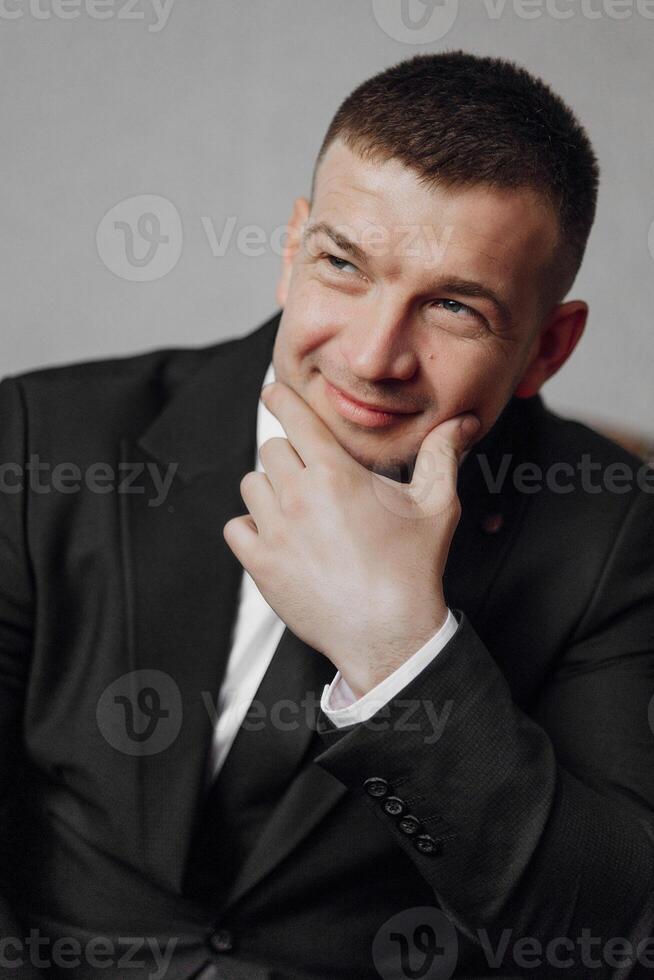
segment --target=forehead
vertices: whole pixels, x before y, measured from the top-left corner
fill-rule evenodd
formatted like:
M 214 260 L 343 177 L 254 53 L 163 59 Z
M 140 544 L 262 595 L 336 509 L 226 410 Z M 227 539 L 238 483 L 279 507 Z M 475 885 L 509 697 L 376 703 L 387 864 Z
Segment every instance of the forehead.
M 461 187 L 425 186 L 415 171 L 396 159 L 381 162 L 365 160 L 338 139 L 329 147 L 318 169 L 310 222 L 327 222 L 358 244 L 391 275 L 434 268 L 459 274 L 463 271 L 497 280 L 533 282 L 553 256 L 559 240 L 556 215 L 543 197 L 530 188 L 503 189 L 482 185 Z

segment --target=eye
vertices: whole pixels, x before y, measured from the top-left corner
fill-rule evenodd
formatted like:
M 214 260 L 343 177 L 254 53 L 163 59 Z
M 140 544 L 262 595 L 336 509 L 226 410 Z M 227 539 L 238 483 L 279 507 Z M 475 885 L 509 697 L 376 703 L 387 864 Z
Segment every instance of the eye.
M 428 304 L 432 311 L 431 319 L 439 326 L 445 329 L 449 329 L 461 336 L 465 336 L 470 338 L 484 336 L 490 328 L 488 321 L 479 311 L 459 301 L 447 298 L 443 298 L 432 301 Z
M 442 299 L 440 300 L 436 300 L 434 304 L 435 306 L 442 305 L 443 309 L 456 315 L 462 315 L 460 314 L 476 317 L 480 316 L 475 310 L 468 306 L 457 301 L 449 299 Z
M 350 262 L 337 256 L 331 254 L 327 254 L 322 257 L 326 258 L 332 268 L 340 272 L 344 272 L 346 267 L 351 267 L 349 268 L 359 275 L 359 269 Z

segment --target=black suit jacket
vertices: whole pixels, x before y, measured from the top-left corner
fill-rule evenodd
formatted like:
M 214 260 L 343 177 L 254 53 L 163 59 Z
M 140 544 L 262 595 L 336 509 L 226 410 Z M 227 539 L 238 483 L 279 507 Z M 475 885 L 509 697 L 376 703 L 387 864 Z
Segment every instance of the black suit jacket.
M 2 934 L 17 941 L 5 949 L 1 975 L 83 977 L 369 978 L 381 976 L 645 976 L 613 965 L 619 955 L 601 952 L 606 941 L 623 937 L 636 945 L 651 933 L 653 916 L 654 736 L 647 713 L 654 688 L 654 494 L 633 487 L 624 493 L 585 492 L 576 478 L 572 493 L 521 492 L 512 475 L 521 463 L 578 465 L 584 452 L 603 467 L 615 461 L 637 470 L 640 461 L 589 428 L 550 413 L 539 396 L 509 402 L 497 423 L 462 464 L 458 482 L 463 511 L 447 564 L 444 592 L 460 623 L 456 634 L 433 663 L 390 704 L 380 723 L 336 730 L 320 715 L 321 753 L 290 785 L 219 914 L 182 896 L 182 882 L 213 730 L 206 697 L 216 698 L 225 669 L 242 570 L 221 537 L 226 520 L 243 512 L 239 480 L 254 465 L 257 400 L 279 320 L 277 315 L 249 336 L 199 350 L 173 350 L 29 373 L 0 384 L 0 437 L 4 482 L 0 500 L 0 699 L 4 844 Z M 105 693 L 124 675 L 122 700 L 161 679 L 177 735 L 152 751 L 116 730 Z M 404 975 L 392 963 L 403 930 L 410 945 L 424 908 L 435 910 L 448 934 L 450 965 L 422 975 L 416 953 Z M 82 475 L 103 462 L 107 491 L 43 491 L 55 465 L 75 464 Z M 54 939 L 69 936 L 83 949 L 80 965 L 34 967 L 22 940 L 31 928 L 40 930 L 42 960 L 54 964 Z M 436 847 L 422 851 L 384 802 L 397 796 Z M 152 473 L 164 474 L 172 463 L 177 468 L 170 492 L 156 507 Z M 156 972 L 149 939 L 163 950 L 175 938 L 168 972 Z M 232 930 L 232 952 L 213 951 L 209 939 L 217 927 Z M 584 934 L 594 939 L 595 970 L 580 959 Z M 536 968 L 538 944 L 562 938 Z M 490 486 L 504 459 L 506 474 L 501 489 Z M 433 712 L 448 720 L 434 740 Z M 88 943 L 100 935 L 109 944 L 90 954 Z M 310 734 L 298 731 L 297 752 L 301 757 Z M 573 963 L 567 970 L 552 964 L 552 956 Z M 127 936 L 149 941 L 127 950 Z M 122 493 L 107 474 L 120 476 Z

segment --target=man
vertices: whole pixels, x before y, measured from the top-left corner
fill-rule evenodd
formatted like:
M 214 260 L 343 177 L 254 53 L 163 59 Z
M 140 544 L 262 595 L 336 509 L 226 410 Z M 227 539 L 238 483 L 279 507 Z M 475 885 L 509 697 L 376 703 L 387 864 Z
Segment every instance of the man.
M 318 156 L 311 199 L 295 201 L 278 297 L 282 312 L 249 336 L 204 350 L 177 350 L 28 374 L 0 385 L 2 450 L 0 635 L 6 845 L 2 957 L 7 976 L 273 978 L 645 976 L 652 964 L 654 737 L 648 718 L 654 675 L 654 474 L 616 444 L 547 410 L 538 391 L 571 355 L 586 325 L 587 304 L 568 299 L 596 209 L 597 165 L 587 137 L 567 107 L 541 82 L 508 62 L 458 53 L 414 57 L 362 84 L 339 109 Z

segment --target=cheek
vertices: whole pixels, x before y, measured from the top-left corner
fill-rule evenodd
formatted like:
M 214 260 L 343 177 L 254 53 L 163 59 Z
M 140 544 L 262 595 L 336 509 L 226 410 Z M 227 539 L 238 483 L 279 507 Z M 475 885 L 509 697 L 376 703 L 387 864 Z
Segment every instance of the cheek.
M 440 418 L 450 417 L 470 410 L 478 415 L 484 427 L 490 428 L 511 393 L 511 376 L 505 360 L 493 355 L 490 351 L 464 350 L 460 349 L 450 350 L 447 357 L 427 361 L 435 407 Z
M 305 357 L 340 333 L 340 324 L 347 321 L 347 313 L 325 294 L 324 290 L 316 289 L 310 282 L 298 283 L 297 287 L 289 297 L 285 307 L 280 327 L 280 332 L 284 331 L 283 346 L 295 360 Z

